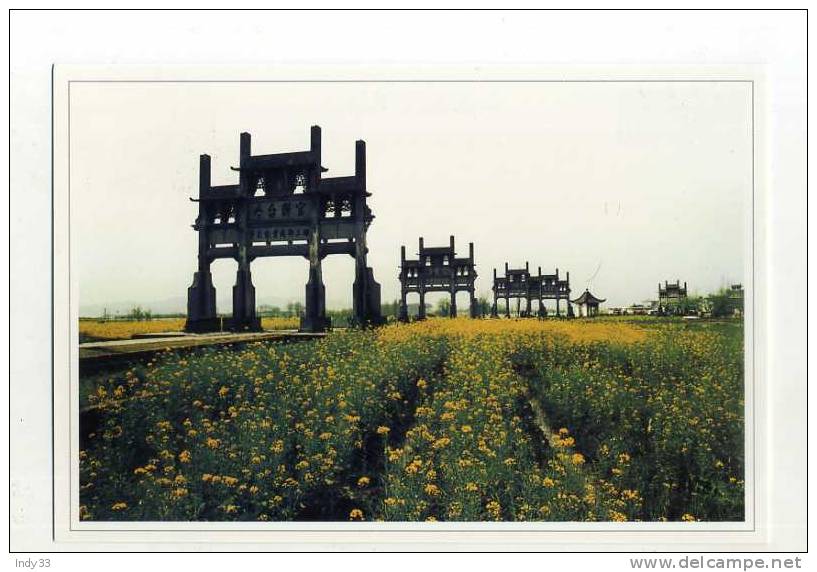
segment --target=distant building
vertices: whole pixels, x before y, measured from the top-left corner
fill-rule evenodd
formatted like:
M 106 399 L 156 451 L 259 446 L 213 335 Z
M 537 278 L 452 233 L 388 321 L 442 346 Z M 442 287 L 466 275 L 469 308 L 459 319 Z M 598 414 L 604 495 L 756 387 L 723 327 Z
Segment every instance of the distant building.
M 544 317 L 548 314 L 545 305 L 545 300 L 556 300 L 556 315 L 561 317 L 560 301 L 565 300 L 567 317 L 574 317 L 573 309 L 570 303 L 570 275 L 568 271 L 565 278 L 561 279 L 557 268 L 555 274 L 542 274 L 541 265 L 536 275 L 531 273 L 528 261 L 523 268 L 510 268 L 506 261 L 504 276 L 499 276 L 494 268 L 493 291 L 493 303 L 491 311 L 491 317 L 498 317 L 499 313 L 498 304 L 500 300 L 505 299 L 505 314 L 508 318 L 511 314 L 510 299 L 515 298 L 517 307 L 516 315 L 529 317 L 533 315 L 532 302 L 537 301 L 538 307 L 535 314 L 539 317 Z M 525 308 L 521 308 L 521 301 L 525 301 Z
M 599 299 L 589 292 L 589 289 L 586 289 L 583 294 L 576 299 L 572 300 L 572 303 L 577 305 L 579 317 L 591 317 L 599 315 L 599 305 L 605 301 L 605 299 Z
M 653 315 L 658 313 L 658 301 L 647 301 L 623 307 L 612 307 L 608 308 L 607 313 L 613 315 Z
M 651 306 L 643 304 L 633 304 L 623 309 L 623 313 L 626 315 L 647 315 L 651 313 Z
M 667 305 L 679 302 L 687 297 L 687 284 L 685 281 L 683 287 L 680 286 L 680 280 L 673 283 L 666 281 L 663 287 L 659 282 L 659 305 Z
M 741 284 L 732 284 L 728 294 L 729 305 L 732 314 L 739 317 L 743 315 L 744 307 L 744 290 Z
M 681 304 L 686 301 L 687 295 L 687 284 L 685 281 L 682 288 L 679 279 L 674 283 L 669 283 L 667 280 L 663 286 L 659 283 L 658 287 L 659 299 L 659 312 L 672 313 L 679 313 Z

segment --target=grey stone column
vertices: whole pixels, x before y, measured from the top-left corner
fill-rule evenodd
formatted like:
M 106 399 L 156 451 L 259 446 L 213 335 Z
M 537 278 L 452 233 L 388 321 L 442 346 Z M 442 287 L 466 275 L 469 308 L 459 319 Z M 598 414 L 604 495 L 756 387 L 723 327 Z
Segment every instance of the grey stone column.
M 208 238 L 209 216 L 206 203 L 202 200 L 211 187 L 211 159 L 209 155 L 200 155 L 199 210 L 195 225 L 198 233 L 198 270 L 194 273 L 192 285 L 188 289 L 187 316 L 185 331 L 196 332 L 218 331 L 220 325 L 217 317 L 216 304 L 216 291 L 213 285 L 210 267 L 210 260 L 207 253 L 209 246 Z
M 353 313 L 358 324 L 362 326 L 382 324 L 383 320 L 381 310 L 380 286 L 374 279 L 373 270 L 367 266 L 367 256 L 368 250 L 366 239 L 365 217 L 366 213 L 366 150 L 364 141 L 356 141 L 355 173 L 359 194 L 355 198 L 353 212 L 355 220 L 355 280 L 353 286 Z
M 252 283 L 251 272 L 248 262 L 244 262 L 239 259 L 239 267 L 236 274 L 236 282 L 233 288 L 233 310 L 232 329 L 239 331 L 246 330 L 256 330 L 260 329 L 260 321 L 255 314 L 255 289 Z
M 247 200 L 254 194 L 253 183 L 247 170 L 247 162 L 251 154 L 251 137 L 249 133 L 241 133 L 240 140 L 240 197 L 236 200 L 237 210 L 235 214 L 235 222 L 238 235 L 238 250 L 236 258 L 238 265 L 235 284 L 233 288 L 233 312 L 231 326 L 232 330 L 260 330 L 260 320 L 256 317 L 255 306 L 255 291 L 251 278 L 249 252 L 251 237 L 248 228 L 248 213 Z
M 495 267 L 493 270 L 493 285 L 492 289 L 493 297 L 493 303 L 491 309 L 491 317 L 498 317 L 498 310 L 497 281 L 497 272 Z
M 407 300 L 407 294 L 405 290 L 401 289 L 401 296 L 400 305 L 398 311 L 398 320 L 401 322 L 409 322 Z
M 407 300 L 407 280 L 408 282 L 407 270 L 405 266 L 406 254 L 405 246 L 401 246 L 401 258 L 399 279 L 401 287 L 401 292 L 400 305 L 397 318 L 401 322 L 409 322 Z
M 425 292 L 423 287 L 421 285 L 419 292 L 419 296 L 420 300 L 419 304 L 418 319 L 422 320 L 426 319 L 425 296 Z
M 316 227 L 310 232 L 309 245 L 309 261 L 310 265 L 308 279 L 305 289 L 305 306 L 304 315 L 301 319 L 300 330 L 306 332 L 321 332 L 326 331 L 327 325 L 325 314 L 325 289 L 322 279 L 322 266 L 319 251 L 319 233 Z
M 305 289 L 305 306 L 304 315 L 301 319 L 300 330 L 307 332 L 325 332 L 329 325 L 325 315 L 325 289 L 322 279 L 322 264 L 320 248 L 320 209 L 313 210 L 310 222 L 311 226 L 308 242 L 308 250 L 309 270 L 308 279 Z M 317 192 L 320 183 L 321 159 L 321 132 L 319 127 L 313 126 L 311 130 L 311 142 L 310 149 L 316 160 L 307 174 L 308 185 L 306 192 Z
M 369 296 L 367 278 L 367 249 L 365 235 L 364 224 L 361 219 L 355 222 L 355 276 L 353 284 L 353 312 L 355 320 L 359 325 L 364 325 L 369 317 L 370 312 L 368 306 Z M 356 205 L 362 209 L 362 201 L 358 196 L 355 200 Z

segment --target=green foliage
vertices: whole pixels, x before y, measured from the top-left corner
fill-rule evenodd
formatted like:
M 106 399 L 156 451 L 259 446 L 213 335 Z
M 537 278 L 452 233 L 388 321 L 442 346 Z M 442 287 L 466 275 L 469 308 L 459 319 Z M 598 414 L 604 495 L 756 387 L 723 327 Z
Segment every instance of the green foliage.
M 447 317 L 450 316 L 451 308 L 451 301 L 447 298 L 443 298 L 438 301 L 436 309 L 436 315 L 443 317 Z
M 260 305 L 258 308 L 257 315 L 260 317 L 283 317 L 286 315 L 282 309 L 278 306 L 264 305 Z
M 80 454 L 81 502 L 82 518 L 104 520 L 277 520 L 300 518 L 330 519 L 349 514 L 349 505 L 371 492 L 356 487 L 360 475 L 369 474 L 374 457 L 363 455 L 372 442 L 383 443 L 377 428 L 405 423 L 418 378 L 430 376 L 443 358 L 445 341 L 414 338 L 388 344 L 379 343 L 373 332 L 340 333 L 319 342 L 290 345 L 254 344 L 239 352 L 205 350 L 185 358 L 169 352 L 154 363 L 128 371 L 101 384 L 90 399 L 99 405 L 100 419 Z
M 477 310 L 480 316 L 489 316 L 491 311 L 491 302 L 484 296 L 480 296 L 477 300 Z
M 619 477 L 628 489 L 639 491 L 645 502 L 638 517 L 643 520 L 680 519 L 686 515 L 703 520 L 741 520 L 743 516 L 744 457 L 743 452 L 743 383 L 742 328 L 735 324 L 721 325 L 700 323 L 691 328 L 673 324 L 652 342 L 624 348 L 595 343 L 558 347 L 551 353 L 531 355 L 538 381 L 532 388 L 554 423 L 569 428 L 576 439 L 580 451 L 590 459 L 603 478 Z
M 148 321 L 152 320 L 152 313 L 149 309 L 144 309 L 140 306 L 135 306 L 137 307 L 132 308 L 126 316 L 127 319 L 137 321 Z
M 646 317 L 619 321 L 432 320 L 371 331 L 336 332 L 323 340 L 298 344 L 251 344 L 238 351 L 204 350 L 182 355 L 170 351 L 142 366 L 82 384 L 96 420 L 81 423 L 80 482 L 81 518 L 103 520 L 433 520 L 741 520 L 744 514 L 743 387 L 742 325 L 737 322 L 694 322 Z
M 712 317 L 727 317 L 735 315 L 735 313 L 742 313 L 744 309 L 744 303 L 742 293 L 739 296 L 729 288 L 723 288 L 707 297 L 707 304 Z
M 400 301 L 395 299 L 391 302 L 386 302 L 381 304 L 381 314 L 385 317 L 392 316 L 396 318 L 399 314 Z
M 302 314 L 304 309 L 304 305 L 300 302 L 288 302 L 286 308 L 286 316 L 293 317 L 298 317 Z

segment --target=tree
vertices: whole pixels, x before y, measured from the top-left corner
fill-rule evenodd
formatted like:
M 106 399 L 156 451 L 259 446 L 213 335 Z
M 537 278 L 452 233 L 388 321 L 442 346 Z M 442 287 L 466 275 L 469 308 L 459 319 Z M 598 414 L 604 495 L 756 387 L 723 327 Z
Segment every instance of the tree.
M 734 315 L 736 311 L 743 312 L 743 299 L 742 295 L 735 295 L 731 289 L 727 288 L 722 288 L 715 293 L 710 295 L 707 299 L 710 309 L 712 317 L 725 317 Z
M 397 317 L 399 312 L 399 308 L 400 302 L 396 299 L 391 302 L 385 302 L 381 304 L 381 312 L 383 316 L 393 316 Z
M 490 314 L 491 310 L 491 304 L 488 299 L 488 298 L 484 296 L 480 296 L 477 300 L 477 310 L 479 315 L 483 317 Z
M 287 311 L 287 315 L 291 317 L 296 317 L 300 316 L 302 312 L 304 307 L 301 302 L 289 302 L 286 307 Z
M 138 321 L 148 321 L 152 319 L 152 312 L 149 310 L 142 309 L 141 305 L 136 307 L 132 308 L 128 314 L 127 319 Z
M 680 315 L 686 315 L 697 314 L 700 309 L 702 299 L 697 296 L 689 296 L 679 300 L 675 306 L 675 311 Z
M 450 300 L 443 298 L 438 302 L 437 307 L 437 314 L 440 316 L 446 316 L 446 317 L 450 315 L 451 305 Z
M 277 306 L 272 306 L 264 304 L 258 307 L 258 311 L 259 315 L 263 316 L 274 317 L 278 317 L 282 315 L 281 308 Z

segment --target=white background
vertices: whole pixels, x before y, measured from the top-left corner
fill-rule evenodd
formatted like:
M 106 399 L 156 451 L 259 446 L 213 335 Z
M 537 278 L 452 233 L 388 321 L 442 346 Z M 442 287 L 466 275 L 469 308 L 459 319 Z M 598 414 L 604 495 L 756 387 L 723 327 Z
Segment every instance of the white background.
M 139 12 L 129 14 L 16 12 L 11 15 L 10 274 L 10 338 L 11 515 L 13 550 L 48 550 L 51 532 L 50 289 L 50 64 L 55 63 L 223 63 L 402 63 L 406 64 L 507 63 L 620 65 L 669 64 L 762 64 L 767 78 L 767 112 L 764 184 L 769 189 L 767 214 L 767 375 L 771 382 L 767 397 L 774 430 L 762 436 L 774 458 L 769 503 L 774 526 L 771 549 L 803 550 L 805 501 L 805 330 L 806 273 L 803 258 L 806 234 L 805 16 L 803 12 L 620 12 L 406 13 L 384 25 L 384 14 L 375 12 L 349 13 Z M 97 562 L 86 557 L 52 555 L 52 566 L 69 565 L 90 569 Z M 629 569 L 624 556 L 597 557 L 612 569 Z M 209 558 L 210 566 L 230 566 L 228 558 Z M 181 564 L 181 557 L 168 557 L 167 567 Z M 334 568 L 340 559 L 323 560 Z M 482 559 L 491 567 L 500 560 Z

